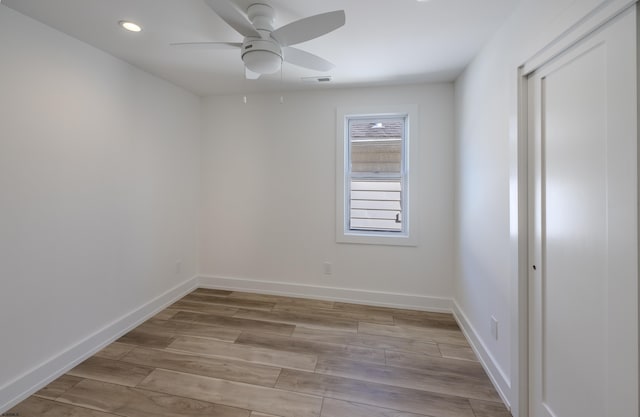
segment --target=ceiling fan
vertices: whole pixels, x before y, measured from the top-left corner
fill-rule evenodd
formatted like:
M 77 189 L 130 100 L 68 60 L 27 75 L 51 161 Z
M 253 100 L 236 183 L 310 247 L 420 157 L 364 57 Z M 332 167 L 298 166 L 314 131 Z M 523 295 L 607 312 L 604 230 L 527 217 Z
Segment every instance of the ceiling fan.
M 337 29 L 345 24 L 345 14 L 343 10 L 335 11 L 316 15 L 301 19 L 274 30 L 273 26 L 275 14 L 274 9 L 264 1 L 250 5 L 244 14 L 235 3 L 230 0 L 204 0 L 206 4 L 228 24 L 245 38 L 242 42 L 191 42 L 171 43 L 172 46 L 218 47 L 236 48 L 241 50 L 241 57 L 245 67 L 245 74 L 247 79 L 257 79 L 263 74 L 270 74 L 280 70 L 283 61 L 312 70 L 325 72 L 330 70 L 335 66 L 328 61 L 318 56 L 290 46 L 322 36 Z

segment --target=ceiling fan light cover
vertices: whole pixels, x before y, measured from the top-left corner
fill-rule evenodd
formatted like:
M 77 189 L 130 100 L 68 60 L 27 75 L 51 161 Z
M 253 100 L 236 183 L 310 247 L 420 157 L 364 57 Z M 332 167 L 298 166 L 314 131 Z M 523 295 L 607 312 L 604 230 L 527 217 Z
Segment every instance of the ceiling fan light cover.
M 277 72 L 281 68 L 282 62 L 282 58 L 273 52 L 261 50 L 254 50 L 256 51 L 247 52 L 243 57 L 244 63 L 248 69 L 254 72 L 262 74 L 269 74 Z

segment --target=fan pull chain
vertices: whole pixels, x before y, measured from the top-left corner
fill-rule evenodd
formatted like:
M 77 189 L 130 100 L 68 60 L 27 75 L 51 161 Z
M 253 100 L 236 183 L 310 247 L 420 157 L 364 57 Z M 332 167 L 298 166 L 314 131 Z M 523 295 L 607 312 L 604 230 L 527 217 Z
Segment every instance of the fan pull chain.
M 282 63 L 280 69 L 280 88 L 281 92 L 280 99 L 280 104 L 282 104 L 284 103 L 283 90 L 283 69 L 284 63 Z

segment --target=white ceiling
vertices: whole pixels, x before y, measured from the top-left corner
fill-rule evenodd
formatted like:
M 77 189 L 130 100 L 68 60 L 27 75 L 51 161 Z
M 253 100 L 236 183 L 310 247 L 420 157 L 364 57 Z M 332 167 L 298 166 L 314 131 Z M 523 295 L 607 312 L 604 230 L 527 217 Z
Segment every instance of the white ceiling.
M 276 10 L 275 28 L 311 15 L 341 9 L 346 12 L 346 25 L 326 36 L 295 46 L 327 59 L 336 65 L 335 70 L 322 74 L 287 64 L 283 66 L 282 83 L 280 73 L 263 77 L 258 80 L 245 80 L 239 50 L 196 50 L 171 47 L 172 42 L 199 41 L 219 41 L 242 42 L 242 37 L 217 16 L 202 0 L 0 0 L 3 4 L 199 95 L 238 93 L 292 89 L 398 84 L 454 80 L 515 7 L 519 0 L 432 0 L 424 2 L 413 0 L 267 0 Z M 140 34 L 125 32 L 116 24 L 121 20 L 133 20 L 144 26 Z M 330 74 L 334 79 L 328 84 L 306 84 L 300 78 Z M 258 0 L 235 0 L 243 10 Z

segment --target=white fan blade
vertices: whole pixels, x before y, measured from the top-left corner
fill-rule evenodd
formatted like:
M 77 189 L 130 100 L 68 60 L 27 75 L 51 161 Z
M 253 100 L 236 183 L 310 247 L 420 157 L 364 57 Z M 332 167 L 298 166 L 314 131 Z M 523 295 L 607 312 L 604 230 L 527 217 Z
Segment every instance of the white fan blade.
M 329 71 L 335 67 L 332 63 L 318 56 L 293 47 L 282 47 L 284 61 L 288 62 L 295 65 L 314 70 L 324 72 Z
M 194 49 L 237 49 L 242 47 L 242 43 L 236 42 L 178 42 L 176 43 L 171 43 L 170 46 L 174 47 Z
M 318 37 L 328 33 L 344 25 L 345 23 L 345 12 L 342 10 L 320 14 L 304 18 L 286 25 L 272 32 L 270 36 L 282 46 L 289 46 L 304 42 Z
M 246 79 L 254 80 L 258 79 L 261 75 L 262 74 L 258 73 L 252 71 L 245 67 L 245 75 Z
M 230 0 L 204 0 L 206 4 L 230 26 L 245 37 L 260 37 L 259 33 L 253 26 L 244 13 L 239 9 L 237 5 Z

